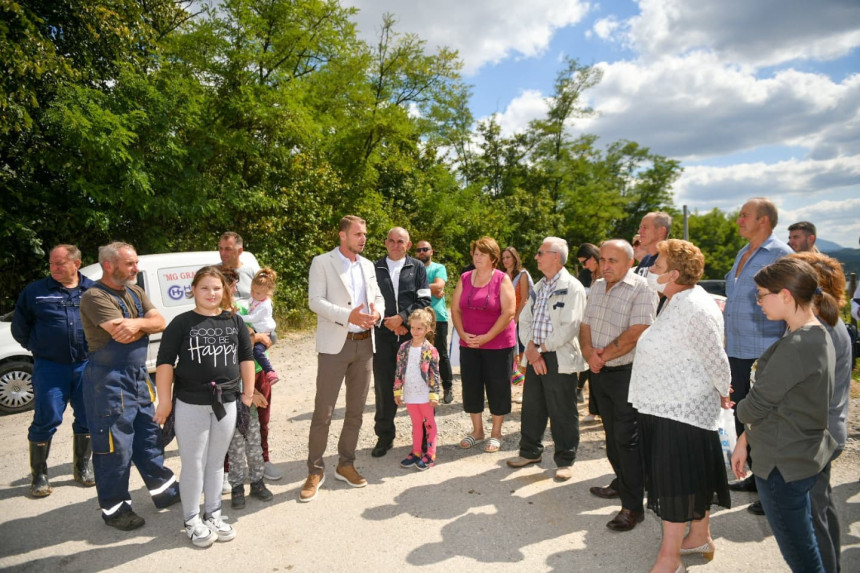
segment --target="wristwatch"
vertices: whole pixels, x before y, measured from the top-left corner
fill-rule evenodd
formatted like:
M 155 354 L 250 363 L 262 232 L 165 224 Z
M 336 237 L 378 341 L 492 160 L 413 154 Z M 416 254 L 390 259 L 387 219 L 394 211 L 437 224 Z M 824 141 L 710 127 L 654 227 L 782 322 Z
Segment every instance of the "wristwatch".
M 532 341 L 536 349 L 539 354 L 542 354 L 543 352 L 541 348 L 541 345 L 536 343 L 537 342 Z

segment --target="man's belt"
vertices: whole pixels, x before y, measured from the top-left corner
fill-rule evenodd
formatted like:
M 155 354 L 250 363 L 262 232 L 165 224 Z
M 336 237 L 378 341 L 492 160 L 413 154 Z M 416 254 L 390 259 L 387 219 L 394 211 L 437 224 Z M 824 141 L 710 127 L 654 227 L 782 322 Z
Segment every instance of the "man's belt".
M 368 339 L 371 335 L 371 330 L 366 330 L 361 332 L 356 333 L 350 332 L 347 333 L 347 340 L 353 340 L 358 341 Z
M 624 371 L 632 369 L 632 363 L 618 366 L 604 366 L 599 372 L 615 372 Z

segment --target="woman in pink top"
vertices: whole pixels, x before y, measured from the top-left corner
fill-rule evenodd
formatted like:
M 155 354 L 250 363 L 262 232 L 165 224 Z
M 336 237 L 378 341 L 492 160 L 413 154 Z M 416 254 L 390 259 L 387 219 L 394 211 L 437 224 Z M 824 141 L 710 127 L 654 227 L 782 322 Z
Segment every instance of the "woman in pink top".
M 460 442 L 460 448 L 470 448 L 485 438 L 482 416 L 485 392 L 492 418 L 491 436 L 484 446 L 484 452 L 497 452 L 501 446 L 501 429 L 504 418 L 511 410 L 511 397 L 510 378 L 516 341 L 514 317 L 516 300 L 511 280 L 505 273 L 496 269 L 500 256 L 500 249 L 495 240 L 489 237 L 483 237 L 472 244 L 472 256 L 475 269 L 462 274 L 453 296 L 451 317 L 460 337 L 460 355 L 464 410 L 470 414 L 474 431 Z

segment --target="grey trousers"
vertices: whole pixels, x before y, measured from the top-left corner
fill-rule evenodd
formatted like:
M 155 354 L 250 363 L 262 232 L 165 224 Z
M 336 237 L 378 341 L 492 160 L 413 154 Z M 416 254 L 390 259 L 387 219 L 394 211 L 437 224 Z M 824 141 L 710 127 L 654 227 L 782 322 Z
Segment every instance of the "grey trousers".
M 839 572 L 841 547 L 840 526 L 830 484 L 831 464 L 842 452 L 838 449 L 822 471 L 809 493 L 811 504 L 812 523 L 825 571 L 829 573 Z
M 201 492 L 204 497 L 204 516 L 220 509 L 223 483 L 224 461 L 236 424 L 236 402 L 225 403 L 226 416 L 218 421 L 211 406 L 189 404 L 176 399 L 175 430 L 182 467 L 180 479 L 180 490 L 184 518 L 186 522 L 199 514 Z
M 341 351 L 337 354 L 318 354 L 318 368 L 316 387 L 315 405 L 309 435 L 309 451 L 307 464 L 309 474 L 324 474 L 323 456 L 325 452 L 332 417 L 341 386 L 346 385 L 346 405 L 343 426 L 338 444 L 339 465 L 353 465 L 355 458 L 355 452 L 362 423 L 362 417 L 369 389 L 372 370 L 373 348 L 371 338 L 358 341 L 347 339 Z

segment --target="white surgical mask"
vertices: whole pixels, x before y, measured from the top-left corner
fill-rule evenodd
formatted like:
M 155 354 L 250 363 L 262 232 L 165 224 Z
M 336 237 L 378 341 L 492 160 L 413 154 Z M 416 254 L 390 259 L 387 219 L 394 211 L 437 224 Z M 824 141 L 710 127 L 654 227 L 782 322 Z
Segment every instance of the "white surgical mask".
M 649 270 L 648 274 L 646 275 L 646 279 L 649 287 L 659 293 L 663 293 L 668 283 L 659 283 L 658 281 L 659 277 L 664 276 L 663 274 L 657 274 Z

